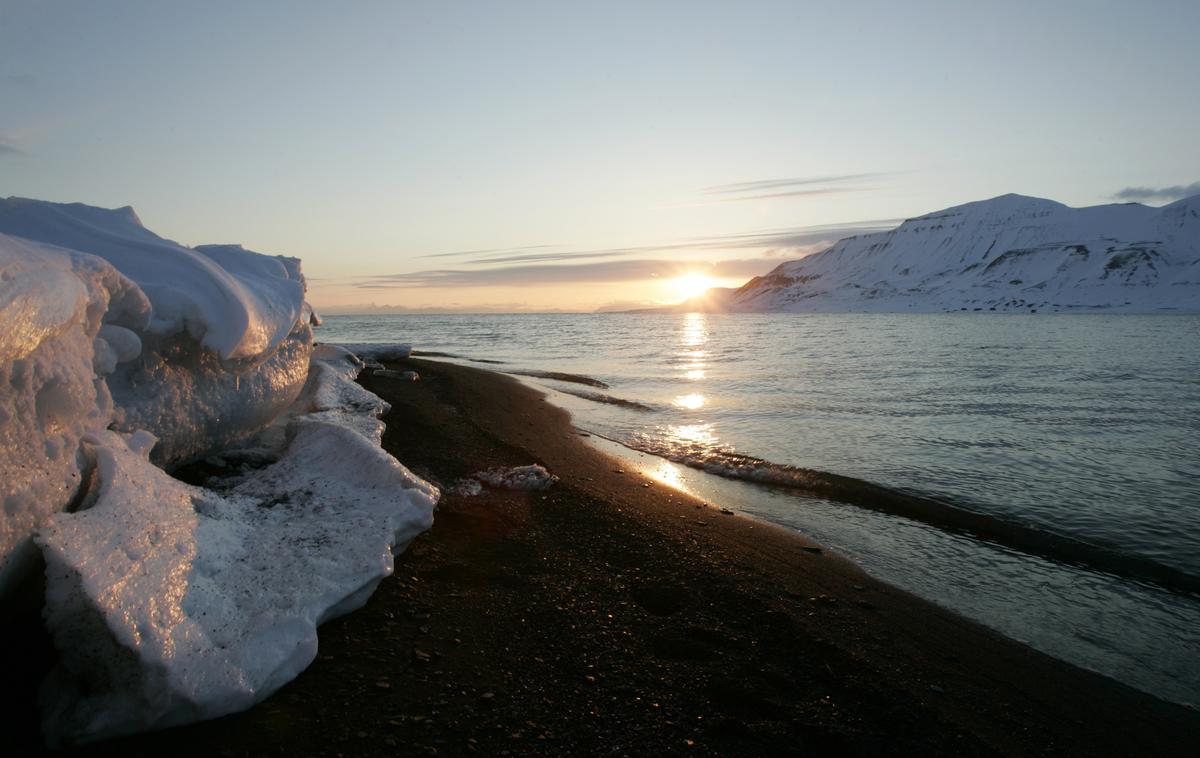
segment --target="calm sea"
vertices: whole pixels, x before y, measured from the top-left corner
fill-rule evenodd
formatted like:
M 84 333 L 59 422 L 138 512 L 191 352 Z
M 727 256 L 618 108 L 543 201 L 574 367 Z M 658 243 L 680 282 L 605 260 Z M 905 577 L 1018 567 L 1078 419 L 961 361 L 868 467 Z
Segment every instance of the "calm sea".
M 887 581 L 967 615 L 1039 649 L 1169 699 L 1200 703 L 1200 316 L 779 314 L 600 314 L 332 316 L 316 335 L 326 342 L 406 342 L 444 359 L 521 375 L 571 411 L 577 426 L 599 436 L 598 444 L 638 461 L 651 474 L 723 505 L 807 533 Z M 605 385 L 532 376 L 540 372 L 567 372 Z

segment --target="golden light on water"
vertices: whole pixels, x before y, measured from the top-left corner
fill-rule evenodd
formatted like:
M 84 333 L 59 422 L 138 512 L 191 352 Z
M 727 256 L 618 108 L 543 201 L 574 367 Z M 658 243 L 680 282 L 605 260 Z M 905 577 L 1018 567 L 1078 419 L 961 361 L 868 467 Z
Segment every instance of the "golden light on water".
M 682 470 L 678 466 L 666 461 L 662 461 L 658 465 L 651 469 L 647 469 L 645 473 L 656 480 L 673 488 L 681 491 L 688 492 Z
M 708 356 L 708 352 L 701 347 L 708 341 L 707 321 L 704 314 L 698 313 L 684 314 L 680 332 L 680 349 L 677 353 L 678 357 L 682 359 L 683 377 L 690 381 L 700 381 L 706 378 L 706 365 L 705 360 Z
M 690 410 L 697 410 L 704 406 L 706 401 L 704 395 L 697 393 L 692 393 L 687 395 L 682 395 L 675 398 L 674 404 L 678 407 Z
M 677 441 L 695 445 L 711 446 L 716 444 L 717 439 L 712 430 L 712 424 L 677 425 L 672 425 L 666 430 L 668 437 Z
M 684 315 L 684 320 L 681 329 L 681 344 L 686 347 L 697 347 L 707 342 L 708 337 L 705 316 L 701 313 L 689 313 Z

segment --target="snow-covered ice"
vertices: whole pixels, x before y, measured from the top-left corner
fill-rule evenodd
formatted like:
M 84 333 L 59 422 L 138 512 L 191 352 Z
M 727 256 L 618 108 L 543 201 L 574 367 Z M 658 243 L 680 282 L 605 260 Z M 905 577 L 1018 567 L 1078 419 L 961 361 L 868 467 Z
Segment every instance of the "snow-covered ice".
M 452 494 L 468 497 L 474 497 L 483 494 L 483 485 L 478 479 L 470 478 L 458 479 L 448 490 Z
M 516 490 L 543 490 L 548 489 L 560 479 L 542 466 L 537 464 L 509 468 L 496 468 L 475 473 L 472 477 L 489 486 L 496 488 Z
M 341 347 L 351 351 L 364 360 L 372 359 L 376 361 L 389 361 L 400 360 L 410 357 L 412 350 L 412 345 L 400 343 L 342 343 Z
M 386 369 L 376 369 L 374 373 L 376 377 L 398 379 L 404 381 L 416 381 L 420 379 L 419 373 L 415 371 L 401 371 Z
M 299 261 L 222 245 L 189 249 L 148 232 L 132 212 L 10 198 L 0 201 L 0 480 L 0 593 L 17 580 L 37 541 L 47 562 L 45 616 L 63 660 L 47 687 L 46 735 L 56 742 L 82 741 L 209 718 L 250 706 L 298 674 L 315 656 L 317 624 L 360 605 L 392 567 L 392 555 L 428 526 L 439 492 L 380 449 L 386 403 L 353 382 L 364 362 L 343 348 L 312 345 L 311 325 L 319 321 L 305 302 Z M 256 464 L 208 489 L 171 478 L 162 467 L 214 454 Z
M 357 431 L 320 414 L 297 414 L 289 423 L 290 442 L 278 461 L 219 492 L 182 484 L 147 461 L 153 438 L 144 432 L 125 438 L 111 432 L 88 437 L 88 451 L 96 460 L 95 504 L 81 512 L 55 515 L 36 537 L 47 559 L 47 620 L 64 661 L 46 689 L 51 696 L 45 731 L 57 741 L 89 740 L 211 718 L 250 707 L 299 674 L 316 657 L 318 624 L 361 606 L 393 567 L 393 554 L 430 526 L 438 492 Z
M 106 316 L 104 322 L 113 324 L 98 341 L 97 362 L 108 372 L 107 384 L 114 401 L 113 428 L 128 432 L 147 429 L 159 439 L 151 458 L 161 465 L 173 465 L 220 449 L 267 425 L 290 404 L 305 383 L 311 339 L 311 312 L 304 300 L 304 282 L 297 259 L 259 254 L 234 245 L 185 247 L 146 230 L 130 207 L 112 210 L 77 204 L 62 204 L 18 198 L 0 199 L 0 232 L 99 257 L 135 284 L 141 299 L 150 302 L 140 321 Z
M 125 338 L 147 321 L 151 306 L 135 285 L 103 260 L 0 234 L 0 391 L 0 571 L 0 591 L 7 589 L 32 562 L 34 551 L 30 538 L 35 527 L 53 512 L 64 510 L 75 496 L 85 471 L 78 452 L 81 438 L 90 430 L 107 426 L 114 410 L 103 372 L 111 370 L 113 361 L 133 348 Z
M 535 491 L 548 489 L 560 480 L 540 464 L 529 465 L 509 468 L 494 468 L 476 472 L 468 477 L 457 480 L 449 489 L 451 493 L 472 498 L 482 494 L 484 485 L 497 489 L 520 490 L 530 490 Z

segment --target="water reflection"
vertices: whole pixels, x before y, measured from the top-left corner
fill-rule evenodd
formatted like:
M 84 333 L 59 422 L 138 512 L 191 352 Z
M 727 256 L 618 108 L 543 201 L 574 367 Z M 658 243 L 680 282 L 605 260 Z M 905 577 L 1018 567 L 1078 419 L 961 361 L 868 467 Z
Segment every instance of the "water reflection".
M 708 341 L 708 333 L 705 315 L 701 313 L 690 313 L 683 316 L 681 344 L 691 347 L 703 345 Z
M 667 428 L 667 433 L 670 439 L 680 442 L 692 447 L 702 449 L 711 449 L 717 447 L 717 438 L 713 431 L 713 424 L 701 423 L 686 425 L 672 425 Z
M 679 328 L 679 346 L 675 352 L 676 361 L 680 364 L 683 380 L 690 382 L 699 382 L 706 379 L 706 361 L 709 356 L 706 346 L 709 340 L 708 318 L 703 313 L 689 313 L 684 315 Z M 698 444 L 705 447 L 717 444 L 711 432 L 711 425 L 671 427 L 671 441 L 691 446 Z M 676 396 L 673 401 L 675 407 L 689 411 L 698 411 L 708 403 L 704 393 L 694 391 Z M 703 435 L 708 439 L 699 439 L 699 429 L 704 429 Z
M 652 468 L 647 469 L 645 473 L 660 482 L 680 491 L 688 492 L 682 469 L 676 465 L 666 461 L 660 461 L 657 465 Z
M 680 364 L 683 378 L 690 381 L 700 381 L 706 377 L 706 360 L 709 354 L 704 348 L 709 339 L 707 321 L 704 314 L 692 313 L 684 315 L 680 330 L 680 349 L 676 351 L 675 362 Z
M 697 410 L 704 406 L 706 401 L 704 395 L 697 393 L 693 393 L 685 395 L 677 396 L 673 403 L 678 407 L 690 410 Z

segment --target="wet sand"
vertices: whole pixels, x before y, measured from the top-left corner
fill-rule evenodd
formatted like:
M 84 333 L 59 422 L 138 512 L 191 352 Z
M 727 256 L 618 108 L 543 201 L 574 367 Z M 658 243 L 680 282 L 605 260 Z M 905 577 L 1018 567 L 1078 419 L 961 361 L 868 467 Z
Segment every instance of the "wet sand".
M 445 486 L 484 468 L 540 463 L 562 479 L 550 491 L 444 495 L 432 530 L 416 540 L 364 609 L 321 627 L 319 658 L 300 677 L 257 708 L 215 721 L 91 746 L 78 753 L 126 756 L 660 754 L 796 755 L 806 751 L 835 754 L 1194 755 L 1200 747 L 1200 715 L 1049 658 L 878 581 L 790 531 L 722 512 L 630 470 L 586 444 L 565 413 L 516 380 L 485 371 L 414 359 L 388 366 L 420 371 L 421 382 L 364 376 L 361 383 L 393 404 L 383 444 L 414 471 Z

